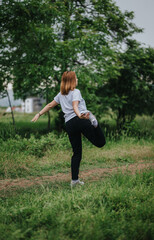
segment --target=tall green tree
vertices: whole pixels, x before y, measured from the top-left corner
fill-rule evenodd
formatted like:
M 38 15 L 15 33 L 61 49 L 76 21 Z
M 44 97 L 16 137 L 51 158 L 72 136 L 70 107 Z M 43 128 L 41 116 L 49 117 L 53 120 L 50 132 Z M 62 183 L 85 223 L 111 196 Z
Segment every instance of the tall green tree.
M 52 87 L 52 83 L 49 77 L 52 73 L 54 65 L 55 60 L 54 56 L 54 47 L 55 37 L 54 32 L 52 26 L 50 26 L 54 24 L 54 19 L 55 9 L 50 8 L 51 6 L 46 4 L 41 1 L 2 1 L 1 10 L 1 26 L 0 28 L 2 36 L 2 52 L 3 56 L 1 60 L 1 64 L 4 68 L 9 67 L 10 76 L 12 75 L 13 80 L 14 84 L 13 84 L 15 96 L 24 99 L 30 95 L 34 96 L 39 93 L 43 93 L 47 103 L 49 102 L 49 92 Z M 48 112 L 48 128 L 50 128 L 50 116 Z
M 47 102 L 59 89 L 59 85 L 62 73 L 67 70 L 75 70 L 78 74 L 80 87 L 84 90 L 83 94 L 86 98 L 88 102 L 88 107 L 94 108 L 95 94 L 96 89 L 100 87 L 112 77 L 116 77 L 119 72 L 118 70 L 120 66 L 116 63 L 116 49 L 118 50 L 121 43 L 125 42 L 134 32 L 141 32 L 141 29 L 137 28 L 132 22 L 134 16 L 132 12 L 127 12 L 122 13 L 113 0 L 88 0 L 90 1 L 82 0 L 51 0 L 24 0 L 20 1 L 10 0 L 3 0 L 0 6 L 0 32 L 5 43 L 5 47 L 1 43 L 2 49 L 2 59 L 1 64 L 4 66 L 9 65 L 10 71 L 13 77 L 14 85 L 14 90 L 17 97 L 26 98 L 27 95 L 32 95 L 46 91 L 46 96 Z M 7 55 L 7 64 L 5 63 Z
M 142 47 L 139 43 L 134 40 L 127 40 L 127 48 L 125 52 L 119 54 L 118 61 L 121 66 L 119 73 L 115 79 L 111 77 L 107 83 L 101 88 L 97 92 L 97 93 L 102 101 L 104 106 L 111 107 L 117 114 L 117 126 L 119 130 L 124 126 L 126 122 L 131 122 L 135 118 L 136 114 L 154 114 L 154 100 L 153 96 L 154 92 L 154 48 L 146 48 Z

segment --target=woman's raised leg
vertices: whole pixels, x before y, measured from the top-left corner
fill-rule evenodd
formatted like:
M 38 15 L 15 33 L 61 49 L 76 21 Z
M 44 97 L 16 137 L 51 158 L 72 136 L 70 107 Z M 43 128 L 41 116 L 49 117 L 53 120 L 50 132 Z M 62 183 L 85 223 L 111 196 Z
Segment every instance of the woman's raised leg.
M 80 125 L 81 131 L 86 138 L 94 145 L 100 148 L 104 146 L 106 142 L 105 139 L 104 135 L 99 125 L 95 128 L 96 127 L 92 126 L 90 121 L 86 119 L 80 119 L 80 123 L 81 123 Z

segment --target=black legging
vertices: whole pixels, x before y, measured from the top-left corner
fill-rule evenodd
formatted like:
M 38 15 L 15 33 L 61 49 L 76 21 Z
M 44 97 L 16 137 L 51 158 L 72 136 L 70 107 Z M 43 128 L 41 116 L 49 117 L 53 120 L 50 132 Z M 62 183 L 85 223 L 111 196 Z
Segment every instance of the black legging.
M 66 130 L 68 134 L 72 147 L 73 151 L 73 155 L 71 161 L 71 166 L 72 180 L 77 180 L 78 178 L 80 162 L 82 157 L 82 148 L 81 133 L 94 145 L 100 148 L 104 146 L 106 142 L 105 143 L 105 138 L 103 133 L 99 125 L 95 128 L 96 127 L 92 126 L 90 121 L 86 119 L 80 119 L 80 118 L 76 116 L 68 121 L 67 123 L 66 121 Z

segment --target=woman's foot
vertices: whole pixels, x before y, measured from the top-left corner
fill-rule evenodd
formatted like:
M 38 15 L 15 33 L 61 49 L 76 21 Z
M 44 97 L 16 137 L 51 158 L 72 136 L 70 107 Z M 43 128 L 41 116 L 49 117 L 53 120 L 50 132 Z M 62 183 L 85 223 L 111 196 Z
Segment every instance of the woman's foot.
M 71 180 L 71 187 L 75 187 L 77 185 L 84 185 L 84 182 L 79 180 L 80 179 L 76 180 Z
M 90 120 L 92 125 L 96 128 L 98 126 L 98 122 L 95 116 L 90 112 L 89 119 Z
M 96 118 L 91 112 L 87 110 L 88 111 L 82 111 L 81 114 L 85 114 L 89 113 L 89 119 L 92 125 L 96 128 L 98 126 L 98 122 Z

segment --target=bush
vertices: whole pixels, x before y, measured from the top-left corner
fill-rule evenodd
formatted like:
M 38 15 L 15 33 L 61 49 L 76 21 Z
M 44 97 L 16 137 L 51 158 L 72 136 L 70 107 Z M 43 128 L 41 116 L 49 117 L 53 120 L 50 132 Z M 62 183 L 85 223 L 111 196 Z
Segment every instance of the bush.
M 9 152 L 13 153 L 20 152 L 24 152 L 24 154 L 29 155 L 33 155 L 37 157 L 42 157 L 48 149 L 49 147 L 53 147 L 55 149 L 62 149 L 70 148 L 70 144 L 66 133 L 64 133 L 60 135 L 59 136 L 53 133 L 49 133 L 49 134 L 41 136 L 40 140 L 39 138 L 38 140 L 32 133 L 29 139 L 25 138 L 20 137 L 22 136 L 16 135 L 15 135 L 14 139 L 9 138 L 8 140 L 4 142 L 1 139 L 1 146 L 2 152 Z

